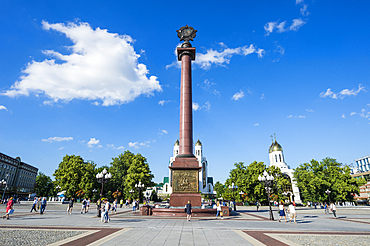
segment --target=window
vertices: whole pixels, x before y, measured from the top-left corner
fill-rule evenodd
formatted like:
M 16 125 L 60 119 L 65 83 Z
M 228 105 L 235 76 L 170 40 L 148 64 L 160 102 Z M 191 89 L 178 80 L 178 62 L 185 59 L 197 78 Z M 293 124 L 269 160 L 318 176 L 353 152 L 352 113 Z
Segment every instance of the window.
M 275 155 L 275 162 L 277 162 L 277 155 Z
M 279 159 L 281 163 L 282 161 L 281 154 L 279 154 Z

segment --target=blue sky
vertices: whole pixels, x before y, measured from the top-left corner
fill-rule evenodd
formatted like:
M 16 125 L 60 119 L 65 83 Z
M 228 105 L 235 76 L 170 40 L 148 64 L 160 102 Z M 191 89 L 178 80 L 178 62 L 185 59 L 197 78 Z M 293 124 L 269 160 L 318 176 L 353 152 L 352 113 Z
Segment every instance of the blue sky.
M 340 162 L 350 164 L 355 159 L 369 154 L 368 144 L 370 124 L 370 66 L 368 1 L 254 1 L 186 1 L 139 1 L 6 1 L 0 4 L 0 152 L 13 157 L 20 156 L 23 161 L 37 167 L 50 177 L 65 155 L 79 155 L 86 160 L 92 160 L 99 166 L 108 165 L 113 157 L 126 150 L 145 156 L 155 177 L 154 181 L 159 182 L 168 174 L 168 164 L 179 129 L 179 96 L 180 72 L 174 51 L 179 43 L 176 30 L 187 24 L 198 30 L 193 46 L 197 48 L 197 58 L 193 65 L 193 104 L 194 140 L 200 139 L 214 180 L 224 182 L 235 162 L 268 161 L 268 149 L 271 143 L 270 135 L 276 133 L 278 142 L 282 145 L 287 163 L 293 168 L 312 159 L 335 158 Z

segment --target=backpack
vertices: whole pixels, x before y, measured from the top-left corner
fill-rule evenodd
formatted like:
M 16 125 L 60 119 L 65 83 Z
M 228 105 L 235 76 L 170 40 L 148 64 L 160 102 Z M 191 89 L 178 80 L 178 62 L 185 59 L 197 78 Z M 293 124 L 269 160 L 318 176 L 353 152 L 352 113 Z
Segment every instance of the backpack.
M 86 200 L 83 200 L 83 205 L 86 205 Z

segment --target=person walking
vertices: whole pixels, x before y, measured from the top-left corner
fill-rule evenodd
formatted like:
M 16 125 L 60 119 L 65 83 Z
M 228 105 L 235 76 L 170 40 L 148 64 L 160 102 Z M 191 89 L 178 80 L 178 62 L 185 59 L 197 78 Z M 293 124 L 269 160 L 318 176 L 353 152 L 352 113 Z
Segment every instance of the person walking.
M 30 212 L 32 212 L 34 209 L 36 213 L 37 211 L 36 206 L 37 208 L 37 202 L 38 202 L 36 197 L 35 196 L 32 207 Z
M 80 204 L 82 204 L 81 207 L 81 214 L 86 213 L 86 207 L 87 203 L 86 199 L 83 199 L 82 203 Z
M 41 202 L 40 214 L 43 214 L 45 210 L 47 204 L 46 199 L 47 198 L 43 198 Z
M 108 215 L 110 207 L 110 204 L 108 200 L 106 198 L 104 201 L 105 205 L 104 208 L 104 212 L 103 217 L 104 223 L 108 223 L 110 220 Z
M 284 217 L 286 222 L 288 222 L 286 218 L 286 216 L 283 202 L 281 200 L 279 207 L 280 215 L 279 222 L 281 222 L 282 217 Z
M 335 218 L 337 219 L 336 212 L 337 210 L 335 204 L 332 202 L 330 206 L 331 211 L 333 212 Z
M 257 202 L 256 200 L 256 207 L 258 212 L 259 208 L 261 205 L 258 200 Z
M 37 206 L 37 210 L 40 210 L 41 202 L 41 198 L 38 198 Z
M 190 199 L 186 205 L 185 204 L 185 209 L 187 216 L 187 221 L 191 221 L 192 209 L 191 202 Z
M 289 207 L 288 208 L 290 216 L 288 217 L 290 217 L 289 221 L 290 223 L 293 219 L 295 224 L 297 223 L 296 221 L 297 213 L 296 215 L 296 210 L 293 204 L 294 203 L 290 203 Z
M 134 199 L 132 203 L 133 209 L 132 211 L 135 212 L 136 208 L 136 200 Z
M 122 197 L 120 200 L 120 208 L 122 208 L 124 202 Z
M 86 214 L 89 210 L 89 206 L 91 201 L 89 197 L 87 200 L 86 207 Z
M 115 199 L 113 203 L 112 210 L 112 212 L 116 213 L 117 211 L 117 207 L 118 203 L 117 205 L 117 199 Z
M 218 201 L 216 205 L 217 212 L 216 216 L 216 220 L 220 214 L 221 219 L 223 219 L 222 207 L 221 206 L 220 202 Z
M 68 214 L 72 214 L 73 206 L 74 202 L 74 198 L 71 198 L 71 199 L 68 204 L 67 214 L 70 213 Z
M 14 203 L 14 199 L 12 196 L 8 201 L 6 207 L 6 213 L 3 217 L 4 220 L 6 218 L 8 220 L 10 219 L 9 216 L 11 214 L 14 212 L 13 207 Z

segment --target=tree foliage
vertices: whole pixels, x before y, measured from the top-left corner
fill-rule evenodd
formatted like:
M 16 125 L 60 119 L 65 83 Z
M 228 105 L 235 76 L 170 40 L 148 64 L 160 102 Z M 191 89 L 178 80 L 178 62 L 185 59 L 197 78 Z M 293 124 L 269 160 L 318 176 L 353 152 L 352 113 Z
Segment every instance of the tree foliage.
M 329 200 L 328 195 L 324 192 L 328 189 L 331 191 L 330 196 L 331 201 L 353 201 L 353 194 L 359 194 L 359 186 L 363 185 L 363 181 L 359 181 L 351 177 L 349 167 L 341 167 L 341 163 L 338 163 L 336 159 L 326 158 L 319 162 L 313 159 L 308 163 L 304 163 L 295 169 L 294 176 L 301 193 L 303 200 L 315 202 L 328 202 Z
M 76 192 L 80 190 L 84 192 L 85 196 L 91 196 L 93 188 L 96 187 L 96 181 L 95 174 L 96 176 L 95 167 L 96 165 L 92 162 L 85 162 L 80 156 L 70 155 L 72 156 L 66 155 L 63 160 L 55 171 L 53 175 L 55 178 L 55 186 L 59 185 L 62 191 L 65 190 L 68 197 L 74 197 Z
M 223 184 L 218 181 L 217 181 L 214 186 L 214 190 L 216 191 L 216 197 L 218 198 L 223 197 L 224 191 L 225 189 Z
M 35 192 L 37 196 L 45 197 L 54 195 L 54 186 L 52 181 L 50 177 L 41 172 L 39 172 L 36 178 L 36 183 Z

